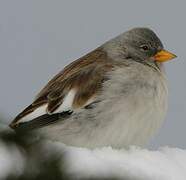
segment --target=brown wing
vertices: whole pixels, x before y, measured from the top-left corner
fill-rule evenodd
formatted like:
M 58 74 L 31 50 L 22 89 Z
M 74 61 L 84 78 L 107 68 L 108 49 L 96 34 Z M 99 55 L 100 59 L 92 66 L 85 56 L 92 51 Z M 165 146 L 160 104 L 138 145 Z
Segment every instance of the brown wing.
M 41 91 L 37 96 L 33 103 L 20 113 L 13 121 L 10 126 L 12 127 L 17 124 L 20 119 L 25 116 L 29 114 L 42 105 L 47 104 L 47 109 L 49 113 L 53 113 L 63 102 L 63 99 L 72 88 L 75 88 L 77 92 L 76 92 L 73 103 L 73 108 L 81 107 L 93 96 L 101 89 L 102 82 L 103 82 L 105 77 L 105 73 L 112 68 L 112 66 L 105 52 L 100 48 L 99 48 L 79 59 L 73 62 L 67 66 L 48 83 Z

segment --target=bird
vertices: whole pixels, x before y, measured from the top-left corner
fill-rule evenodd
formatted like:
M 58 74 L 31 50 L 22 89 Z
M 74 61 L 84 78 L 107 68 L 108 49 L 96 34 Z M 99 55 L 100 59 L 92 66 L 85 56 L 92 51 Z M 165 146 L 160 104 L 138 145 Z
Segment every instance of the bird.
M 176 55 L 164 49 L 162 42 L 152 29 L 144 27 L 137 27 L 129 30 L 106 42 L 90 52 L 69 64 L 64 69 L 51 79 L 48 83 L 37 95 L 31 104 L 15 117 L 9 126 L 17 132 L 34 132 L 49 140 L 61 142 L 69 146 L 73 146 L 89 148 L 97 148 L 106 146 L 110 146 L 114 148 L 127 148 L 132 145 L 137 146 L 145 146 L 163 123 L 167 110 L 167 99 L 168 92 L 166 76 L 163 63 L 177 57 Z

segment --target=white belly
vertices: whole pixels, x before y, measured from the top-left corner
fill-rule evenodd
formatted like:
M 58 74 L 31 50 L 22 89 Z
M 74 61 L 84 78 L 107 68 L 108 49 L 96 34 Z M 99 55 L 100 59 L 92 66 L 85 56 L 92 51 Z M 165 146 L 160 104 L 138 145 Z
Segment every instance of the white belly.
M 68 145 L 93 148 L 102 146 L 123 147 L 127 147 L 131 145 L 145 145 L 162 123 L 164 119 L 167 107 L 167 90 L 165 81 L 155 74 L 154 79 L 152 79 L 144 85 L 140 83 L 140 73 L 139 76 L 139 80 L 131 84 L 120 78 L 117 76 L 123 74 L 118 71 L 112 79 L 105 84 L 104 89 L 104 93 L 100 96 L 101 102 L 97 104 L 95 108 L 88 110 L 83 109 L 73 115 L 72 117 L 62 124 L 56 124 L 43 128 L 48 138 L 55 140 L 60 141 Z

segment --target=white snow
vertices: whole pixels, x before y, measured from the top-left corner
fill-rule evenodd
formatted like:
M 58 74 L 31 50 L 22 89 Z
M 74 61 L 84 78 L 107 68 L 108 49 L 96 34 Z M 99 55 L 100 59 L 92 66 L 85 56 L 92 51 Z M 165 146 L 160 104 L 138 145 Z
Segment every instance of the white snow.
M 6 179 L 9 175 L 19 176 L 23 172 L 24 168 L 25 160 L 23 155 L 18 147 L 12 144 L 7 145 L 2 142 L 0 142 L 0 180 Z
M 67 174 L 72 177 L 75 177 L 80 179 L 93 178 L 105 178 L 114 177 L 118 179 L 133 180 L 186 180 L 186 150 L 184 150 L 177 148 L 163 147 L 156 151 L 151 151 L 146 149 L 142 149 L 138 147 L 132 147 L 128 150 L 121 149 L 121 150 L 112 149 L 111 147 L 107 147 L 99 149 L 91 150 L 83 148 L 65 147 L 65 158 Z M 56 143 L 58 148 L 62 147 L 64 150 L 64 146 L 59 143 Z
M 132 147 L 127 150 L 123 149 L 117 150 L 110 147 L 106 147 L 92 150 L 83 148 L 68 147 L 61 143 L 57 142 L 52 142 L 47 141 L 44 146 L 45 154 L 49 154 L 49 152 L 54 152 L 63 154 L 64 156 L 62 164 L 66 166 L 66 174 L 73 179 L 106 178 L 112 178 L 130 180 L 186 180 L 186 150 L 181 149 L 177 148 L 163 147 L 155 151 L 144 149 L 137 147 Z M 24 157 L 19 148 L 14 145 L 8 146 L 0 141 L 0 180 L 4 179 L 10 174 L 15 174 L 20 175 L 23 171 L 25 162 Z

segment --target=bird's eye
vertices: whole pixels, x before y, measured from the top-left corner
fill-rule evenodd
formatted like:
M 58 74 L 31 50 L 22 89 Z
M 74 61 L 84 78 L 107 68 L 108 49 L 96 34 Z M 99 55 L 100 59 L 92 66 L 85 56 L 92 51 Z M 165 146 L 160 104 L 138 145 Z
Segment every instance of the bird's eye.
M 149 46 L 147 45 L 141 45 L 140 48 L 144 51 L 148 51 L 149 50 Z

